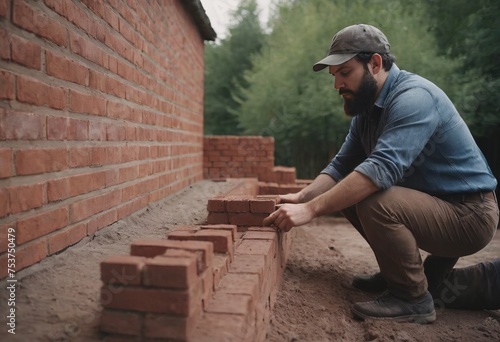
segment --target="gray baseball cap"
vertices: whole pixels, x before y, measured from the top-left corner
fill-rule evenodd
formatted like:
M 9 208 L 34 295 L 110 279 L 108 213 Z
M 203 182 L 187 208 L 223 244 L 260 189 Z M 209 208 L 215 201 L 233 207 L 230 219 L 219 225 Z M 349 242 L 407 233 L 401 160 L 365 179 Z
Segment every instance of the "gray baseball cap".
M 362 52 L 367 53 L 390 53 L 390 45 L 385 35 L 377 28 L 373 26 L 364 24 L 358 24 L 356 25 L 349 26 L 336 33 L 334 36 L 327 56 L 315 64 L 312 69 L 316 72 L 322 70 L 328 66 L 335 65 L 339 65 L 344 63 L 356 56 L 357 54 Z

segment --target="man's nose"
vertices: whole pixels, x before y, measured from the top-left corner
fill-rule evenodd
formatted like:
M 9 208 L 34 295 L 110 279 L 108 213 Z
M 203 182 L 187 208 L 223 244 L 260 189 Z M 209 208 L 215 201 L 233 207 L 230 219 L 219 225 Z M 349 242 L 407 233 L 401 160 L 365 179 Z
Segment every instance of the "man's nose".
M 337 91 L 338 90 L 342 88 L 346 86 L 345 85 L 343 81 L 337 78 L 335 78 L 334 83 L 334 87 Z

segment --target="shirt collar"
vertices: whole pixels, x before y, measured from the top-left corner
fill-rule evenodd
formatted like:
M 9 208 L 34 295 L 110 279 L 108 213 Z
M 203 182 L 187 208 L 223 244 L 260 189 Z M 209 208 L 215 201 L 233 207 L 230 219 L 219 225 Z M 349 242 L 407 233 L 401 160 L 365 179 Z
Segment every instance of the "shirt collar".
M 387 78 L 382 88 L 380 93 L 377 98 L 374 105 L 378 107 L 383 109 L 385 101 L 389 93 L 390 89 L 400 72 L 400 70 L 396 64 L 394 63 L 389 71 L 388 77 Z

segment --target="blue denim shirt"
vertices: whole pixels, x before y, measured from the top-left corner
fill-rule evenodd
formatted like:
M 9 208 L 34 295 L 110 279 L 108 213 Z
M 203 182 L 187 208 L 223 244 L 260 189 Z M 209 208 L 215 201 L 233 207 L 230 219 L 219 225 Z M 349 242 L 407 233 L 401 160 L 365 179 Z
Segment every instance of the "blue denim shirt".
M 383 190 L 395 185 L 407 187 L 435 195 L 494 190 L 497 183 L 483 155 L 476 144 L 468 128 L 452 103 L 443 91 L 431 82 L 417 75 L 401 70 L 394 63 L 371 112 L 358 115 L 352 119 L 349 132 L 339 152 L 322 172 L 329 175 L 337 182 L 355 170 L 369 177 L 379 189 Z

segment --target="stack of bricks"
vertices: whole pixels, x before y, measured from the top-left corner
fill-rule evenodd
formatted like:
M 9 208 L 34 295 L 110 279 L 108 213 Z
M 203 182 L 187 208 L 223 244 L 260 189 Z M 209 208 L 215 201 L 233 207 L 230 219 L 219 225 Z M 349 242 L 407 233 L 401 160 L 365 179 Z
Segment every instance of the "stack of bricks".
M 152 241 L 138 241 L 131 244 L 131 256 L 111 257 L 101 263 L 101 277 L 103 284 L 101 295 L 103 310 L 101 318 L 101 331 L 105 333 L 105 341 L 146 341 L 165 340 L 196 341 L 264 341 L 270 319 L 270 315 L 283 274 L 291 242 L 290 233 L 278 233 L 273 227 L 249 227 L 245 233 L 237 233 L 237 225 L 203 225 L 178 228 L 167 236 L 168 240 Z
M 106 333 L 106 341 L 130 340 L 139 341 L 143 339 L 166 338 L 186 340 L 201 316 L 203 300 L 207 301 L 211 295 L 212 283 L 213 245 L 209 242 L 190 241 L 186 242 L 165 240 L 163 241 L 136 241 L 131 246 L 131 255 L 110 257 L 101 263 L 101 278 L 103 286 L 101 290 L 101 302 L 103 309 L 101 316 L 101 331 Z

